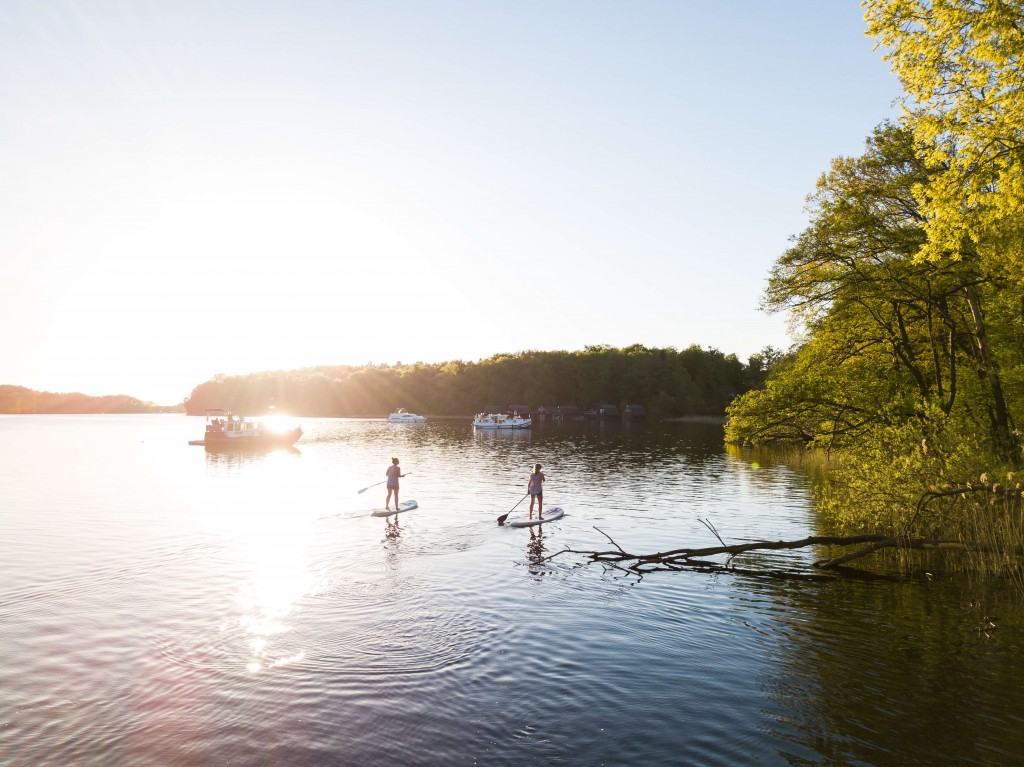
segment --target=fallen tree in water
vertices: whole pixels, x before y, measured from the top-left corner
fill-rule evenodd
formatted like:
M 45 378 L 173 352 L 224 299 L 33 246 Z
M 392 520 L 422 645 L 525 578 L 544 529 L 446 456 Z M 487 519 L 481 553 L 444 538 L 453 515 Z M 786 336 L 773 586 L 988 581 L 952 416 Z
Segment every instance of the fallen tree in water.
M 601 529 L 594 527 L 615 546 L 615 550 L 602 551 L 565 549 L 552 555 L 549 559 L 562 554 L 584 555 L 591 561 L 639 573 L 663 569 L 733 569 L 732 560 L 739 555 L 755 551 L 797 549 L 813 546 L 861 546 L 844 554 L 815 561 L 811 567 L 820 570 L 836 569 L 847 563 L 884 549 L 978 552 L 989 553 L 1004 553 L 1006 549 L 986 544 L 947 539 L 913 538 L 880 534 L 864 534 L 845 536 L 809 536 L 798 540 L 756 541 L 730 545 L 725 543 L 711 524 L 701 520 L 719 540 L 720 546 L 674 549 L 669 551 L 641 554 L 627 552 Z M 704 558 L 728 554 L 727 563 L 709 562 Z M 1024 554 L 1024 549 L 1017 547 L 1016 555 Z

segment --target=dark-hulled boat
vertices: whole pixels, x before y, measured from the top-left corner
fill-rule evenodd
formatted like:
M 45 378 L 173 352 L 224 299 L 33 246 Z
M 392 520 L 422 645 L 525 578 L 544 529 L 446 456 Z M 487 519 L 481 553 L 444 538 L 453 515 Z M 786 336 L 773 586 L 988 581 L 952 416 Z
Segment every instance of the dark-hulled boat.
M 204 445 L 208 448 L 275 447 L 292 446 L 302 435 L 301 427 L 293 426 L 278 416 L 263 418 L 242 417 L 221 409 L 208 409 L 206 413 L 206 426 L 203 440 L 190 441 L 192 445 Z

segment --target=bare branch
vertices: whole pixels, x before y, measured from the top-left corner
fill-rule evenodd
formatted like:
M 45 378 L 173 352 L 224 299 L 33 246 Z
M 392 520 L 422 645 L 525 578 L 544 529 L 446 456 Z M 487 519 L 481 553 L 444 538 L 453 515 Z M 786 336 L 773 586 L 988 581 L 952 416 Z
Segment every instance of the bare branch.
M 799 540 L 755 541 L 740 544 L 695 548 L 684 548 L 648 554 L 628 554 L 609 535 L 598 530 L 616 546 L 617 551 L 603 551 L 564 549 L 546 558 L 550 559 L 566 553 L 586 556 L 590 561 L 621 569 L 627 569 L 638 574 L 655 569 L 729 569 L 703 558 L 726 554 L 731 558 L 751 551 L 790 550 L 813 546 L 849 546 L 863 544 L 869 544 L 840 556 L 814 561 L 811 566 L 820 570 L 838 570 L 843 564 L 886 548 L 953 551 L 1013 553 L 1024 557 L 1024 546 L 1018 546 L 1010 552 L 998 547 L 979 543 L 940 539 L 910 539 L 905 537 L 877 534 L 865 534 L 846 536 L 810 536 Z M 722 541 L 711 524 L 702 520 L 717 537 Z
M 701 519 L 698 518 L 700 522 L 706 526 L 715 537 L 723 546 L 726 545 L 724 541 L 714 526 L 710 521 Z

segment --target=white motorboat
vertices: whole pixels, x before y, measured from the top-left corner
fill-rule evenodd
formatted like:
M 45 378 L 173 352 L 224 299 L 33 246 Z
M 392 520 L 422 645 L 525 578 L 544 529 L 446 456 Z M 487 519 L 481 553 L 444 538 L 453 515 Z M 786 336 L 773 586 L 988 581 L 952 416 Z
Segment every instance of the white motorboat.
M 486 429 L 523 429 L 530 428 L 532 422 L 532 418 L 523 418 L 515 414 L 511 416 L 504 414 L 490 414 L 480 413 L 475 416 L 473 423 L 475 428 Z
M 403 408 L 399 408 L 388 416 L 388 421 L 392 423 L 421 423 L 425 421 L 426 417 L 408 412 Z

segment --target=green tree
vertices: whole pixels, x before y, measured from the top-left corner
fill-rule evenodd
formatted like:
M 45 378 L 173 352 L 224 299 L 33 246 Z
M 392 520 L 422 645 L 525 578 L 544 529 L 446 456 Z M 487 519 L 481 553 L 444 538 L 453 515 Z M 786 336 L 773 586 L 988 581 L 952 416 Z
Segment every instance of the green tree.
M 765 394 L 749 394 L 731 407 L 730 438 L 752 440 L 792 433 L 840 447 L 877 425 L 923 418 L 930 412 L 950 415 L 959 401 L 963 408 L 958 416 L 973 418 L 983 412 L 990 445 L 1004 463 L 1019 460 L 1019 449 L 1002 380 L 1002 366 L 989 329 L 989 318 L 1005 325 L 1007 318 L 1000 315 L 1002 280 L 985 270 L 985 262 L 969 247 L 955 258 L 939 261 L 919 259 L 928 235 L 915 192 L 945 170 L 928 167 L 909 130 L 886 123 L 875 131 L 862 158 L 837 158 L 809 198 L 810 225 L 773 267 L 765 300 L 769 309 L 791 311 L 801 322 L 810 341 L 798 352 L 794 364 L 782 368 Z
M 1002 265 L 1005 277 L 1023 285 L 1021 240 L 1024 188 L 1024 4 L 1019 0 L 866 0 L 863 4 L 869 31 L 888 52 L 886 56 L 905 89 L 906 123 L 926 153 L 928 163 L 946 168 L 942 175 L 914 190 L 924 216 L 923 227 L 929 237 L 922 254 L 933 259 L 958 258 L 963 249 L 976 250 L 995 269 Z

